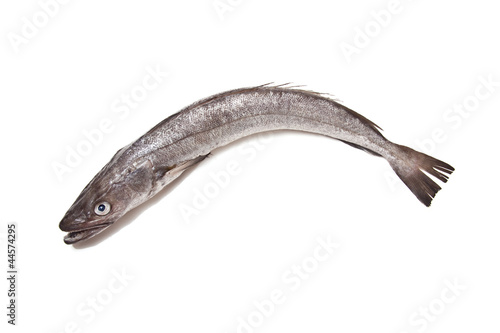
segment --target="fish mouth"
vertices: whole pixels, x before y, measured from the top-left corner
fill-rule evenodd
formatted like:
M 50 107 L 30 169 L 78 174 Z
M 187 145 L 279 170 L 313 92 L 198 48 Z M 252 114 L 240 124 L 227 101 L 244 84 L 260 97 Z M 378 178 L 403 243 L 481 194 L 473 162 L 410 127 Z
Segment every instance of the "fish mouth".
M 68 234 L 64 236 L 64 242 L 69 245 L 88 239 L 95 236 L 96 235 L 101 232 L 112 224 L 113 223 L 107 223 L 87 228 L 69 232 Z

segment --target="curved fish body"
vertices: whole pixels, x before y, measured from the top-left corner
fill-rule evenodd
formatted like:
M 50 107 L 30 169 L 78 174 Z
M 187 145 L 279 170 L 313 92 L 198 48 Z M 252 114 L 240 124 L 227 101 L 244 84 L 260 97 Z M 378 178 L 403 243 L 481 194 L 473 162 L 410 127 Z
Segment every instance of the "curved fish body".
M 334 100 L 318 93 L 279 86 L 262 86 L 238 89 L 218 94 L 196 102 L 164 120 L 134 142 L 118 151 L 111 160 L 92 180 L 84 189 L 60 222 L 60 229 L 69 233 L 63 239 L 69 245 L 96 235 L 135 207 L 148 200 L 187 169 L 198 164 L 213 150 L 239 139 L 256 133 L 277 130 L 294 130 L 321 134 L 341 141 L 387 160 L 396 173 L 422 203 L 428 206 L 440 188 L 438 184 L 423 172 L 424 171 L 445 183 L 454 169 L 448 164 L 407 147 L 390 142 L 380 132 L 378 126 L 364 117 Z

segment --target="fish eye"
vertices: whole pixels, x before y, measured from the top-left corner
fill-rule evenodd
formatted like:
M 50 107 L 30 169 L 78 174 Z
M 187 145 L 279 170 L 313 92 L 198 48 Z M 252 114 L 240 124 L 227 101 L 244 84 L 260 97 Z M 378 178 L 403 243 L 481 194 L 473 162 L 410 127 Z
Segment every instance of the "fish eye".
M 111 209 L 111 205 L 107 202 L 104 201 L 99 203 L 95 206 L 94 211 L 97 215 L 107 215 L 110 211 Z

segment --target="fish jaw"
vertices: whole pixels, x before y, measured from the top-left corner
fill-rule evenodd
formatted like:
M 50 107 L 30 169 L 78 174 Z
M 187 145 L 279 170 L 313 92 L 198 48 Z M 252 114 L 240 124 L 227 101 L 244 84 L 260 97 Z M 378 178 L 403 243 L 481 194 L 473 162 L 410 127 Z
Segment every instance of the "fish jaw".
M 115 222 L 116 218 L 109 217 L 102 219 L 90 218 L 81 212 L 79 214 L 75 214 L 71 208 L 61 221 L 59 225 L 60 230 L 69 233 L 64 236 L 64 242 L 67 244 L 73 244 L 95 236 L 96 235 L 101 232 Z
M 83 229 L 70 231 L 67 235 L 64 236 L 64 242 L 69 245 L 91 238 L 98 234 L 110 226 L 113 223 L 107 223 L 99 225 L 98 225 Z M 65 231 L 69 231 L 67 230 L 62 230 Z

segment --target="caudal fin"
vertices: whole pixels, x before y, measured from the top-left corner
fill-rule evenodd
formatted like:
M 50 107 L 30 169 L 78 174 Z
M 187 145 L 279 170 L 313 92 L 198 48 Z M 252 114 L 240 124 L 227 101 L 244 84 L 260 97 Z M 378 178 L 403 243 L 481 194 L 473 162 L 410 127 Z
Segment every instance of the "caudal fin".
M 401 153 L 397 155 L 401 157 L 389 163 L 399 177 L 419 200 L 426 206 L 430 206 L 432 201 L 436 194 L 441 188 L 438 184 L 427 175 L 424 171 L 443 182 L 447 182 L 449 176 L 455 169 L 448 164 L 425 154 L 418 152 L 408 147 L 397 145 L 400 149 Z

